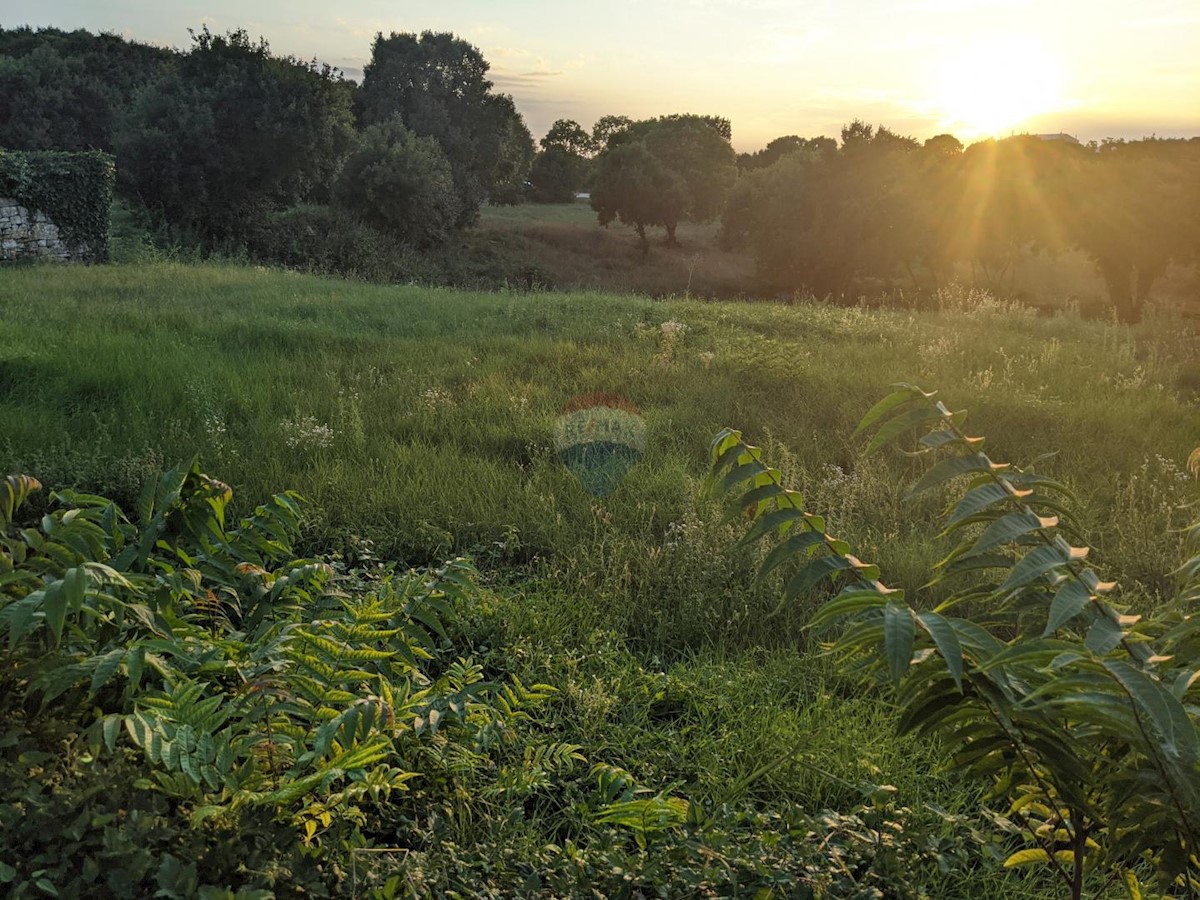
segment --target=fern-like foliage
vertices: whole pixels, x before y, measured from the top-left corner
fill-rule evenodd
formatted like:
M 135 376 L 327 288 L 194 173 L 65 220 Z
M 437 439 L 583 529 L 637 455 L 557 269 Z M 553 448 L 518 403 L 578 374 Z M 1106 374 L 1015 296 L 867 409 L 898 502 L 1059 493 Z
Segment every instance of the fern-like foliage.
M 828 579 L 841 588 L 812 615 L 811 628 L 837 628 L 832 647 L 849 665 L 882 670 L 896 686 L 902 729 L 939 737 L 954 768 L 992 784 L 1000 826 L 1023 837 L 1026 847 L 1009 857 L 1008 866 L 1045 864 L 1076 898 L 1093 870 L 1136 885 L 1135 869 L 1151 862 L 1163 889 L 1191 895 L 1200 890 L 1200 630 L 1200 558 L 1193 557 L 1181 570 L 1182 586 L 1176 602 L 1152 617 L 1131 614 L 1113 602 L 1115 584 L 1097 574 L 1070 524 L 1071 493 L 1061 484 L 1033 471 L 993 460 L 983 450 L 984 440 L 965 431 L 966 413 L 952 411 L 932 393 L 904 384 L 866 413 L 858 432 L 873 431 L 867 454 L 918 434 L 908 453 L 940 457 L 909 492 L 915 495 L 960 480 L 964 490 L 945 512 L 945 534 L 958 539 L 934 580 L 962 584 L 939 602 L 911 602 L 824 530 L 824 522 L 806 511 L 800 495 L 783 487 L 779 476 L 736 431 L 722 431 L 712 445 L 711 491 L 736 498 L 736 508 L 754 523 L 745 541 L 775 538 L 761 573 L 792 566 L 783 602 L 794 602 Z M 1200 526 L 1192 526 L 1193 549 Z
M 514 803 L 549 789 L 583 759 L 578 745 L 521 738 L 534 709 L 554 693 L 547 685 L 487 679 L 481 665 L 454 657 L 445 621 L 477 595 L 476 570 L 461 557 L 432 570 L 339 577 L 325 561 L 292 558 L 292 544 L 300 530 L 301 498 L 281 493 L 237 524 L 227 522 L 230 488 L 189 463 L 149 481 L 131 517 L 106 498 L 69 491 L 50 495 L 56 507 L 35 526 L 20 522 L 21 504 L 41 486 L 34 479 L 15 475 L 0 482 L 0 635 L 8 652 L 0 676 L 0 714 L 15 727 L 54 702 L 56 716 L 72 722 L 93 755 L 115 752 L 125 740 L 143 752 L 147 773 L 138 785 L 167 795 L 188 809 L 193 824 L 259 807 L 298 827 L 302 841 L 319 844 L 329 829 L 351 830 L 411 791 L 414 780 L 445 804 L 470 799 Z
M 666 790 L 654 792 L 640 786 L 628 771 L 611 765 L 595 764 L 589 773 L 595 781 L 604 804 L 596 817 L 597 823 L 618 826 L 631 830 L 640 849 L 645 849 L 655 836 L 679 827 L 688 822 L 692 809 L 689 801 Z

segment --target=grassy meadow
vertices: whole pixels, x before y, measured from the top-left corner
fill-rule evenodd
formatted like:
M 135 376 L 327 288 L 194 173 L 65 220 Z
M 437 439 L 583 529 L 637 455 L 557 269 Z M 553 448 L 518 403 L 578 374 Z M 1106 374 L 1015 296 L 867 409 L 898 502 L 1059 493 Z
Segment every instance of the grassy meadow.
M 700 490 L 710 439 L 724 425 L 742 429 L 864 559 L 880 563 L 887 581 L 917 592 L 948 548 L 931 524 L 951 492 L 903 500 L 924 464 L 890 453 L 867 459 L 852 432 L 861 415 L 897 380 L 939 390 L 953 408 L 966 407 L 993 457 L 1036 466 L 1071 485 L 1101 571 L 1120 581 L 1120 601 L 1148 609 L 1168 590 L 1183 549 L 1176 533 L 1197 493 L 1184 461 L 1200 440 L 1200 339 L 1195 324 L 1164 316 L 1130 329 L 1065 313 L 1046 318 L 962 288 L 943 292 L 938 310 L 921 312 L 656 299 L 599 293 L 472 293 L 416 287 L 367 285 L 242 266 L 157 264 L 13 269 L 0 275 L 0 469 L 34 475 L 49 487 L 100 491 L 131 504 L 146 476 L 191 456 L 232 487 L 241 513 L 285 487 L 308 497 L 304 551 L 337 554 L 357 564 L 386 559 L 416 566 L 468 552 L 488 576 L 489 602 L 468 613 L 464 639 L 477 659 L 559 689 L 552 715 L 567 738 L 652 785 L 715 797 L 782 753 L 797 752 L 745 790 L 765 807 L 839 808 L 853 800 L 853 785 L 886 779 L 902 804 L 936 820 L 930 806 L 971 819 L 979 807 L 974 788 L 938 774 L 936 747 L 896 736 L 887 694 L 838 677 L 805 630 L 806 604 L 774 614 L 780 585 L 753 581 L 756 559 L 732 546 L 740 532 Z M 553 425 L 564 403 L 593 391 L 615 392 L 638 406 L 646 423 L 646 454 L 611 497 L 592 498 L 554 456 Z M 945 875 L 939 896 L 1041 896 L 1042 885 L 989 868 Z M 531 823 L 523 833 L 530 846 L 548 839 Z M 687 326 L 678 340 L 663 336 L 668 320 Z
M 650 246 L 644 254 L 632 228 L 616 222 L 602 228 L 587 201 L 581 199 L 570 203 L 487 206 L 482 209 L 479 224 L 462 251 L 476 256 L 490 252 L 507 259 L 521 260 L 544 286 L 562 290 L 596 290 L 615 293 L 633 293 L 660 297 L 686 295 L 707 298 L 739 298 L 762 295 L 751 255 L 743 250 L 730 250 L 719 246 L 720 222 L 697 223 L 683 222 L 678 227 L 679 248 L 667 247 L 661 230 L 651 229 Z
M 586 200 L 567 203 L 484 206 L 478 226 L 451 255 L 477 280 L 455 281 L 459 285 L 492 287 L 495 272 L 515 272 L 542 286 L 562 290 L 599 290 L 607 292 L 643 294 L 658 297 L 690 296 L 709 299 L 790 298 L 792 293 L 761 279 L 749 248 L 730 249 L 721 245 L 719 222 L 679 224 L 680 248 L 668 248 L 660 229 L 650 229 L 650 250 L 644 257 L 632 228 L 615 222 L 603 229 Z M 1021 252 L 990 289 L 1046 312 L 1076 310 L 1088 318 L 1106 318 L 1109 307 L 1106 288 L 1089 257 L 1077 248 L 1052 254 L 1028 249 Z M 1162 310 L 1194 319 L 1194 301 L 1200 288 L 1200 275 L 1194 267 L 1172 264 L 1155 286 L 1154 300 Z M 863 286 L 864 300 L 878 306 L 877 294 L 884 292 L 895 305 L 924 308 L 926 300 L 906 277 L 889 282 Z M 988 285 L 983 272 L 961 262 L 952 267 L 950 278 L 966 283 Z M 919 273 L 922 293 L 927 293 L 932 282 L 929 273 Z M 507 284 L 521 286 L 520 279 L 509 275 Z M 482 278 L 490 270 L 492 282 Z

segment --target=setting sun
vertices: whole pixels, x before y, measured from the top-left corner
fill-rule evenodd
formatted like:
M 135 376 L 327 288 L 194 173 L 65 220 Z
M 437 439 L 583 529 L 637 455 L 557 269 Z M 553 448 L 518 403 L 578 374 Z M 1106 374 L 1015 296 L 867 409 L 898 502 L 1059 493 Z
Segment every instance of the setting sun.
M 935 72 L 931 95 L 931 104 L 947 130 L 966 138 L 1000 136 L 1026 125 L 1035 117 L 1066 108 L 1063 70 L 1049 51 L 1032 42 L 1013 40 L 974 44 L 953 54 Z

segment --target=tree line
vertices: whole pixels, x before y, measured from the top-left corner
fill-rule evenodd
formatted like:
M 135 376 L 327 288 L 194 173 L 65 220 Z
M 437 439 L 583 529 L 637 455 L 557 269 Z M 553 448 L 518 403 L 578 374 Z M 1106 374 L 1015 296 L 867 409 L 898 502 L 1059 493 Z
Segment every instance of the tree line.
M 1083 250 L 1102 277 L 1117 315 L 1124 322 L 1138 322 L 1153 285 L 1172 263 L 1190 264 L 1200 259 L 1200 139 L 1109 140 L 1085 145 L 1063 135 L 1021 135 L 964 146 L 954 135 L 940 134 L 923 142 L 855 119 L 841 130 L 840 138 L 781 136 L 756 153 L 735 155 L 729 144 L 729 121 L 712 117 L 674 116 L 642 122 L 622 121 L 614 133 L 606 116 L 604 141 L 570 121 L 559 121 L 544 139 L 533 173 L 555 158 L 554 171 L 571 173 L 577 185 L 587 185 L 601 224 L 617 219 L 635 227 L 645 247 L 645 227 L 662 226 L 673 246 L 677 222 L 721 220 L 721 244 L 753 254 L 763 284 L 778 291 L 806 291 L 821 297 L 847 297 L 866 283 L 909 286 L 918 292 L 934 290 L 952 278 L 960 265 L 970 265 L 977 279 L 999 292 L 1023 254 Z
M 796 144 L 764 166 L 747 165 L 730 196 L 721 223 L 725 244 L 747 248 L 756 258 L 760 272 L 783 287 L 808 289 L 819 295 L 842 295 L 859 279 L 906 277 L 917 290 L 935 287 L 947 279 L 956 264 L 970 264 L 992 288 L 999 288 L 1022 254 L 1080 249 L 1094 262 L 1120 320 L 1138 321 L 1151 288 L 1171 263 L 1192 264 L 1200 254 L 1200 140 L 1149 139 L 1082 145 L 1071 140 L 1028 135 L 979 142 L 966 148 L 951 135 L 939 135 L 922 143 L 857 121 L 842 129 L 840 148 L 821 141 Z
M 264 215 L 303 203 L 338 205 L 413 245 L 432 245 L 475 220 L 482 203 L 520 201 L 535 150 L 531 134 L 510 97 L 493 89 L 487 62 L 475 46 L 447 33 L 377 35 L 360 86 L 327 65 L 273 54 L 267 43 L 239 30 L 225 34 L 197 31 L 187 51 L 150 47 L 112 35 L 19 28 L 0 31 L 0 146 L 12 149 L 106 150 L 117 157 L 118 191 L 173 226 L 205 239 L 238 240 Z
M 537 145 L 509 95 L 495 91 L 485 57 L 469 42 L 441 32 L 377 34 L 360 86 L 318 63 L 278 55 L 243 31 L 195 33 L 187 51 L 157 48 L 102 34 L 0 28 L 0 146 L 15 149 L 102 149 L 117 155 L 119 193 L 174 228 L 207 241 L 252 240 L 265 216 L 283 232 L 352 218 L 375 233 L 416 248 L 437 246 L 474 222 L 483 203 L 567 202 L 586 189 L 600 222 L 631 225 L 646 251 L 648 228 L 661 227 L 673 247 L 679 222 L 720 220 L 722 243 L 753 255 L 765 288 L 844 297 L 869 284 L 935 289 L 964 264 L 997 290 L 1023 253 L 1081 249 L 1094 261 L 1120 319 L 1136 322 L 1155 283 L 1172 263 L 1189 264 L 1200 254 L 1200 141 L 1151 139 L 1082 144 L 1061 136 L 1019 136 L 965 146 L 950 134 L 921 141 L 856 120 L 843 128 L 839 138 L 782 136 L 755 153 L 734 153 L 728 118 L 674 114 L 640 121 L 619 115 L 603 116 L 588 130 L 572 119 L 557 120 Z

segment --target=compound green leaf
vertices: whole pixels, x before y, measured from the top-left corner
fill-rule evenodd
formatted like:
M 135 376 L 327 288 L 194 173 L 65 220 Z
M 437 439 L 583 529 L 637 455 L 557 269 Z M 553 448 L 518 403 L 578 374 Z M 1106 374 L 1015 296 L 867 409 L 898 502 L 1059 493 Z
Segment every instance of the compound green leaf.
M 1061 550 L 1052 544 L 1035 548 L 1025 555 L 1013 568 L 1007 579 L 998 589 L 998 593 L 1007 593 L 1018 589 L 1030 583 L 1065 564 L 1068 560 Z
M 770 572 L 796 555 L 815 546 L 825 544 L 825 535 L 817 531 L 802 531 L 791 534 L 783 541 L 773 547 L 760 568 L 758 575 L 759 580 L 765 578 Z
M 1043 528 L 1052 528 L 1058 523 L 1055 517 L 1042 518 L 1030 512 L 1021 511 L 1005 515 L 991 522 L 979 539 L 971 546 L 968 555 L 975 555 L 987 552 Z
M 1091 594 L 1086 585 L 1079 580 L 1073 578 L 1062 585 L 1056 593 L 1051 605 L 1047 623 L 1043 636 L 1047 636 L 1067 624 L 1082 612 L 1088 605 L 1091 600 Z
M 915 496 L 954 478 L 964 475 L 992 472 L 1007 468 L 1005 464 L 995 464 L 983 453 L 977 453 L 969 456 L 954 457 L 942 460 L 933 466 L 929 470 L 908 492 L 909 497 Z
M 839 571 L 844 571 L 853 567 L 851 560 L 846 557 L 834 555 L 820 556 L 811 562 L 799 571 L 789 582 L 786 589 L 784 599 L 780 606 L 792 601 L 797 597 L 809 591 L 824 579 L 831 577 Z
M 892 601 L 884 609 L 884 626 L 885 654 L 892 680 L 897 683 L 907 670 L 911 662 L 915 637 L 915 624 L 912 612 L 909 607 Z
M 1124 638 L 1124 632 L 1119 625 L 1106 615 L 1100 615 L 1089 629 L 1084 642 L 1086 647 L 1094 653 L 1100 656 L 1104 656 L 1113 650 Z
M 95 693 L 110 680 L 127 653 L 125 647 L 118 647 L 101 656 L 97 662 L 91 680 L 91 693 Z
M 963 663 L 962 648 L 957 634 L 951 624 L 942 616 L 934 612 L 926 611 L 917 614 L 917 620 L 932 639 L 940 654 L 945 660 L 949 671 L 958 689 L 962 691 Z
M 854 435 L 860 434 L 887 414 L 907 403 L 914 401 L 923 395 L 921 391 L 913 388 L 903 388 L 887 395 L 877 402 L 863 417 L 856 429 Z
M 843 592 L 820 608 L 809 621 L 809 627 L 817 628 L 841 618 L 858 613 L 866 609 L 880 608 L 886 605 L 889 600 L 888 596 L 874 590 L 861 590 L 851 588 Z
M 66 590 L 64 581 L 60 580 L 47 586 L 43 599 L 42 608 L 46 623 L 50 631 L 55 645 L 60 640 L 65 621 L 68 604 L 68 594 Z
M 962 521 L 1014 496 L 1003 484 L 995 483 L 988 483 L 977 487 L 973 488 L 966 493 L 957 505 L 947 521 L 947 529 Z
M 922 406 L 898 415 L 881 426 L 869 443 L 865 451 L 867 455 L 873 454 L 909 430 L 925 423 L 942 420 L 946 418 L 936 407 L 928 406 Z

